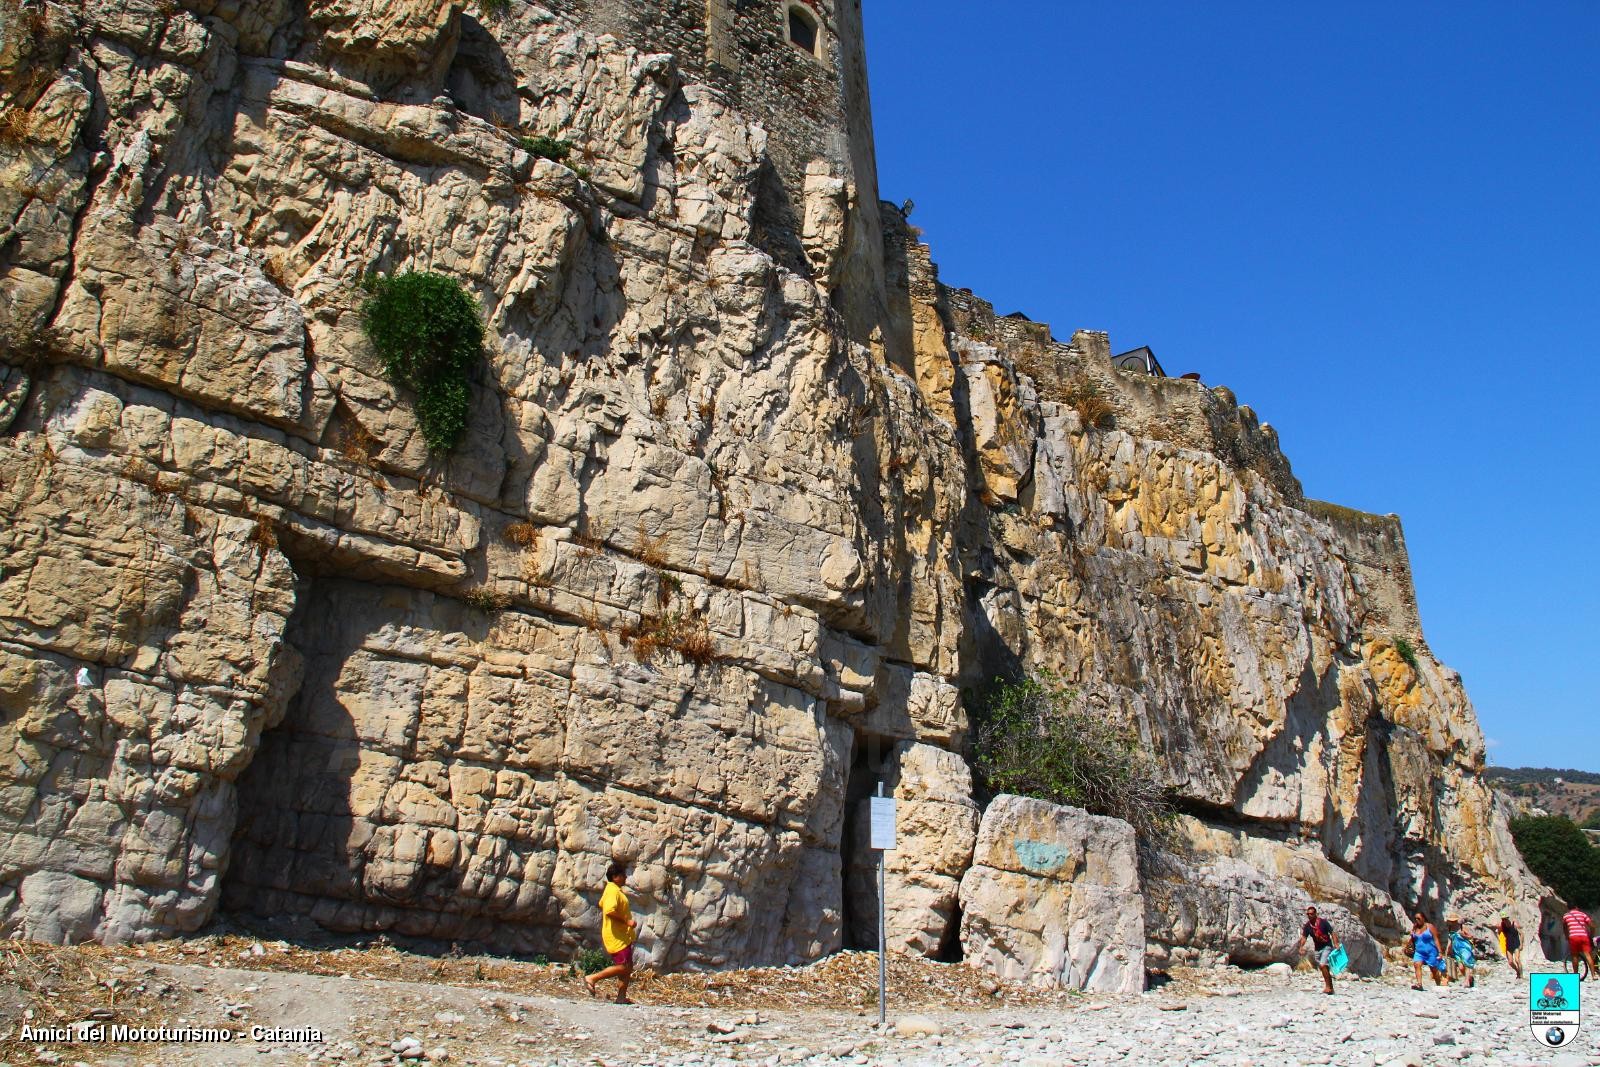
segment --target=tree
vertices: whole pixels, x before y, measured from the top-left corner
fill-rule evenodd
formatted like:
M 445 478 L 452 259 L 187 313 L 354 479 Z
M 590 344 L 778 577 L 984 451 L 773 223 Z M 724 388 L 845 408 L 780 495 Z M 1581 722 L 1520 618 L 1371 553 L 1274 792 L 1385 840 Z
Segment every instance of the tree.
M 1510 829 L 1519 851 L 1532 871 L 1570 904 L 1586 909 L 1600 906 L 1600 850 L 1591 845 L 1586 834 L 1572 820 L 1559 816 L 1541 816 L 1511 820 Z

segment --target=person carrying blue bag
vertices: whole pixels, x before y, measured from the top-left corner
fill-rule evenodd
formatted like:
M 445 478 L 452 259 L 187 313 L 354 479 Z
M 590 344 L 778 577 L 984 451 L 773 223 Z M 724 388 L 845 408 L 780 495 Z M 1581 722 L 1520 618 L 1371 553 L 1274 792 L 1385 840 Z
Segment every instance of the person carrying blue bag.
M 1307 937 L 1312 941 L 1312 960 L 1320 971 L 1324 980 L 1324 993 L 1330 995 L 1334 993 L 1332 966 L 1335 952 L 1342 952 L 1338 937 L 1329 920 L 1319 917 L 1316 906 L 1307 906 L 1306 911 L 1306 922 L 1302 925 L 1301 936 L 1295 948 L 1296 956 L 1303 950 Z
M 1464 978 L 1466 987 L 1471 988 L 1475 986 L 1475 972 L 1476 958 L 1475 951 L 1461 926 L 1461 921 L 1458 915 L 1452 913 L 1446 916 L 1447 942 L 1447 956 L 1453 977 Z

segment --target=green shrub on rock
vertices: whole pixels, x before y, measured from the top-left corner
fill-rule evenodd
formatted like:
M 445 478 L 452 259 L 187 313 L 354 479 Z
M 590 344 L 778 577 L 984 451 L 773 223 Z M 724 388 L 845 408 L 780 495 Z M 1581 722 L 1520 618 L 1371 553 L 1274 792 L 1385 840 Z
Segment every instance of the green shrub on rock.
M 567 140 L 553 138 L 539 134 L 538 136 L 523 136 L 518 139 L 522 147 L 532 155 L 559 163 L 565 163 L 572 150 L 572 143 Z
M 1142 836 L 1160 836 L 1170 824 L 1171 806 L 1151 755 L 1114 721 L 1076 701 L 1074 692 L 1047 673 L 1038 678 L 997 684 L 973 711 L 973 742 L 976 770 L 988 791 L 1028 796 L 1129 821 Z
M 457 444 L 465 432 L 470 402 L 469 372 L 483 356 L 484 329 L 478 302 L 454 279 L 432 272 L 407 272 L 368 280 L 369 295 L 361 307 L 362 324 L 390 379 L 414 392 L 414 407 L 425 439 L 432 450 L 443 452 Z
M 1405 637 L 1397 635 L 1392 638 L 1393 646 L 1398 656 L 1415 671 L 1418 667 L 1415 649 Z

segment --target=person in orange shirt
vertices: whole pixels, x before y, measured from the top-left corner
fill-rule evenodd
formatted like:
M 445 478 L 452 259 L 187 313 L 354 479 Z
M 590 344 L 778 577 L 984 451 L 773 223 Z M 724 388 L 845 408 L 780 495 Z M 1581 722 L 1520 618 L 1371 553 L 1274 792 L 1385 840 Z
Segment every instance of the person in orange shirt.
M 626 996 L 633 970 L 633 946 L 637 936 L 637 923 L 631 916 L 629 901 L 624 889 L 627 879 L 626 864 L 615 862 L 607 870 L 607 884 L 601 897 L 600 908 L 602 915 L 602 944 L 612 960 L 612 965 L 584 979 L 591 996 L 598 996 L 597 983 L 610 978 L 620 979 L 615 1001 L 618 1005 L 632 1003 Z

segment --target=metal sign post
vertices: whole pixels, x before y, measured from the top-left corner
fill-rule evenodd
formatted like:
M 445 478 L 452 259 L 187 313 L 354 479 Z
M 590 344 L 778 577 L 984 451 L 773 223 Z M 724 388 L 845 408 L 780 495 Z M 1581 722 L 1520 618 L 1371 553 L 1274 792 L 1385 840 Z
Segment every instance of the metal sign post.
M 880 780 L 876 796 L 870 798 L 870 847 L 878 851 L 878 914 L 879 1026 L 884 1026 L 886 1019 L 886 899 L 885 852 L 895 848 L 896 828 L 895 798 L 884 796 L 884 786 Z

